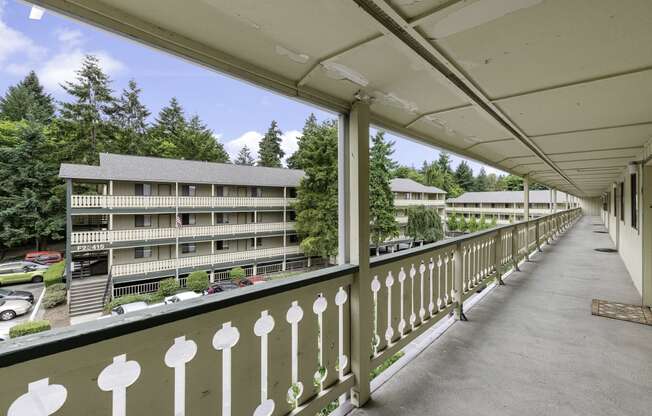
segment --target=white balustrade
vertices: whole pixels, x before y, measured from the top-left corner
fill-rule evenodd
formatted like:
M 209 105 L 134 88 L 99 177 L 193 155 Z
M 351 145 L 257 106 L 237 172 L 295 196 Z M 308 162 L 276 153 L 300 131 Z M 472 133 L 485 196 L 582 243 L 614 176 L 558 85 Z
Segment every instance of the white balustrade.
M 138 208 L 142 209 L 153 208 L 175 208 L 177 205 L 177 197 L 173 196 L 143 196 L 121 195 L 71 195 L 71 204 L 72 208 L 92 208 L 115 209 Z M 268 197 L 221 197 L 199 196 L 180 196 L 178 199 L 178 206 L 182 208 L 237 208 L 246 207 L 251 208 L 280 207 L 287 206 L 295 202 L 296 198 Z
M 428 206 L 436 206 L 445 207 L 445 200 L 441 199 L 441 200 L 417 199 L 394 199 L 394 206 L 421 206 L 419 205 Z

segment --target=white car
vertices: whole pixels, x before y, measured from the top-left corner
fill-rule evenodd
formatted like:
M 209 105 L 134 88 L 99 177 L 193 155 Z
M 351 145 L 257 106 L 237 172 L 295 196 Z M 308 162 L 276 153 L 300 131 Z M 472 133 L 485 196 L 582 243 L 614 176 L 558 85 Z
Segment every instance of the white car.
M 27 313 L 30 309 L 32 305 L 30 302 L 24 300 L 14 299 L 9 300 L 0 300 L 0 320 L 7 321 L 12 319 L 17 316 Z
M 202 296 L 202 294 L 194 292 L 195 291 L 186 291 L 188 292 L 183 292 L 175 294 L 176 295 L 169 296 L 164 299 L 165 304 L 175 303 L 186 300 L 191 299 Z
M 121 305 L 116 307 L 111 310 L 111 315 L 120 315 L 148 308 L 148 304 L 143 301 L 139 301 Z

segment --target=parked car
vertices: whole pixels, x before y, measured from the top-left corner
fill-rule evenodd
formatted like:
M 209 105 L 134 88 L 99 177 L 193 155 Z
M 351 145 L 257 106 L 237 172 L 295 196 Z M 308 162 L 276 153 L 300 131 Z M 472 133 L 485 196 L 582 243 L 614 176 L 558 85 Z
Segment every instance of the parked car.
M 16 299 L 25 300 L 33 304 L 34 302 L 34 296 L 32 292 L 15 290 L 5 289 L 0 288 L 0 300 L 14 300 Z
M 211 294 L 223 292 L 235 289 L 237 289 L 240 287 L 238 284 L 228 281 L 226 282 L 217 282 L 212 284 L 205 292 L 207 294 Z
M 43 264 L 51 264 L 56 263 L 63 260 L 62 252 L 52 251 L 33 251 L 35 252 L 30 252 L 26 254 L 24 260 L 26 261 L 30 261 Z
M 16 299 L 10 300 L 0 300 L 0 320 L 5 321 L 11 320 L 17 316 L 22 315 L 28 312 L 32 305 L 30 302 L 24 300 Z
M 191 299 L 202 296 L 202 294 L 194 292 L 195 291 L 187 291 L 185 292 L 181 292 L 171 296 L 166 297 L 164 300 L 164 304 L 177 303 L 186 300 Z
M 244 287 L 253 285 L 263 283 L 267 280 L 262 276 L 257 275 L 255 276 L 251 276 L 247 278 L 241 279 L 236 283 L 239 287 Z
M 39 265 L 34 263 L 22 261 L 0 264 L 0 284 L 20 283 L 29 282 L 35 283 L 43 281 L 45 271 L 48 266 Z
M 120 315 L 148 308 L 148 304 L 143 301 L 139 301 L 135 302 L 129 303 L 122 305 L 116 307 L 111 310 L 111 315 Z

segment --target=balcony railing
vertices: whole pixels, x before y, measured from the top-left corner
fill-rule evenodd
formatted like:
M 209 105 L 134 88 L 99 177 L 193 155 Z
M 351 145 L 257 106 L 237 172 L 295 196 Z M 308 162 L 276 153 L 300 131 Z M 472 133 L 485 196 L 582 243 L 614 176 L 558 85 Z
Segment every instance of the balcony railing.
M 71 204 L 72 208 L 88 208 L 117 209 L 137 208 L 141 209 L 154 208 L 176 208 L 178 198 L 178 206 L 182 208 L 236 208 L 245 207 L 249 208 L 280 207 L 287 206 L 295 201 L 295 198 L 270 197 L 217 197 L 205 196 L 194 197 L 182 196 L 178 197 L 172 196 L 156 196 L 100 195 L 71 195 Z
M 158 240 L 173 239 L 177 237 L 190 237 L 194 238 L 205 237 L 221 237 L 242 234 L 248 234 L 265 233 L 288 230 L 293 230 L 295 226 L 294 222 L 277 222 L 273 223 L 222 224 L 211 226 L 187 226 L 179 228 L 146 228 L 123 230 L 74 232 L 71 235 L 72 245 L 95 244 L 137 241 L 153 241 Z
M 222 294 L 193 299 L 174 305 L 157 307 L 123 316 L 5 341 L 0 356 L 4 383 L 0 409 L 8 409 L 8 416 L 39 414 L 126 414 L 177 414 L 268 415 L 275 414 L 314 415 L 352 388 L 355 393 L 369 389 L 369 369 L 379 365 L 453 311 L 462 317 L 464 301 L 491 279 L 498 279 L 535 248 L 563 232 L 582 214 L 576 209 L 374 258 L 367 274 L 354 265 L 339 266 Z
M 394 199 L 394 206 L 421 206 L 419 205 L 428 206 L 432 206 L 445 207 L 445 200 L 441 199 L 441 200 L 417 199 Z
M 447 206 L 447 214 L 456 213 L 484 213 L 507 214 L 524 214 L 524 208 L 502 207 L 463 207 Z M 546 215 L 551 213 L 550 209 L 546 208 L 530 208 L 529 211 L 530 215 Z
M 155 261 L 148 261 L 137 263 L 112 265 L 111 272 L 113 277 L 118 277 L 132 275 L 139 275 L 181 269 L 199 267 L 208 267 L 215 265 L 240 262 L 252 260 L 298 254 L 302 253 L 300 246 L 289 246 L 254 250 L 240 251 L 206 255 L 183 257 L 176 259 L 170 259 Z

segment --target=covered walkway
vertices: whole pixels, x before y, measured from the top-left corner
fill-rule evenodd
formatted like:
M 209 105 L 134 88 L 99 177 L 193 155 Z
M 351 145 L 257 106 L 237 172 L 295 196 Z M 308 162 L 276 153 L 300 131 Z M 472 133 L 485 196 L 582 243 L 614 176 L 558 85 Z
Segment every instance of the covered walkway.
M 598 253 L 593 248 L 613 246 L 607 234 L 593 233 L 604 228 L 597 217 L 584 217 L 561 238 L 544 248 L 545 253 L 534 258 L 505 280 L 506 285 L 497 288 L 466 314 L 470 321 L 456 323 L 441 337 L 372 394 L 372 399 L 364 408 L 355 410 L 353 415 L 552 415 L 647 415 L 650 410 L 652 378 L 652 327 L 638 324 L 591 316 L 591 299 L 596 298 L 639 304 L 640 298 L 618 254 Z

